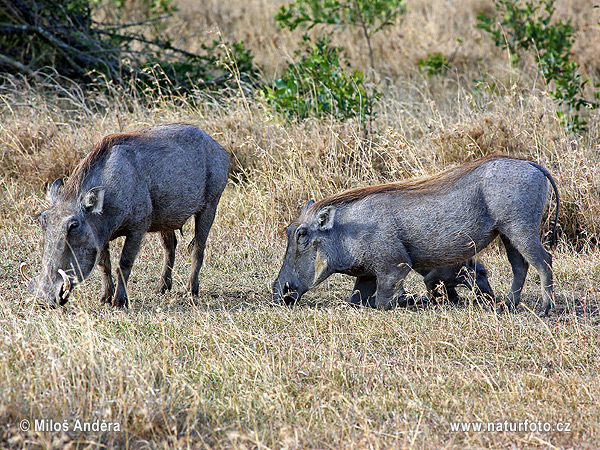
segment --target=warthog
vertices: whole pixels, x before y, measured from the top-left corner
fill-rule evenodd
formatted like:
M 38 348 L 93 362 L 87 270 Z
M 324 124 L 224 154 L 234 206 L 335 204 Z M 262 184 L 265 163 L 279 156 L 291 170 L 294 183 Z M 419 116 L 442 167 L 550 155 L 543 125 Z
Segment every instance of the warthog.
M 107 136 L 81 161 L 64 185 L 61 179 L 55 180 L 48 192 L 50 207 L 38 216 L 44 236 L 42 272 L 28 283 L 28 290 L 51 306 L 65 303 L 73 286 L 89 277 L 97 263 L 102 272 L 103 292 L 101 302 L 120 307 L 128 307 L 127 282 L 144 236 L 148 232 L 160 232 L 165 254 L 157 291 L 163 292 L 171 288 L 176 244 L 175 230 L 180 229 L 191 216 L 195 216 L 195 233 L 192 243 L 192 269 L 187 288 L 193 295 L 197 295 L 199 287 L 198 276 L 203 260 L 205 245 L 215 214 L 219 200 L 227 182 L 230 160 L 225 150 L 206 134 L 192 125 L 171 124 L 151 127 L 131 134 L 115 134 Z M 111 273 L 109 242 L 120 236 L 125 236 L 118 269 L 116 293 Z
M 450 169 L 434 176 L 352 190 L 335 195 L 308 206 L 287 231 L 287 248 L 282 267 L 273 285 L 274 298 L 290 302 L 296 301 L 309 289 L 318 285 L 333 273 L 342 273 L 357 277 L 353 292 L 357 291 L 362 299 L 373 298 L 372 305 L 383 310 L 391 307 L 395 301 L 404 303 L 403 280 L 412 268 L 420 272 L 459 264 L 489 245 L 496 236 L 501 235 L 513 273 L 513 281 L 507 304 L 510 309 L 518 305 L 529 265 L 533 265 L 540 274 L 545 315 L 551 309 L 553 294 L 552 258 L 540 242 L 539 231 L 548 196 L 548 180 L 553 187 L 557 200 L 555 226 L 558 215 L 559 199 L 556 184 L 548 171 L 534 162 L 501 156 L 490 156 Z
M 459 297 L 455 287 L 464 286 L 470 290 L 474 291 L 478 298 L 486 298 L 493 300 L 495 296 L 488 279 L 487 271 L 483 265 L 472 258 L 456 265 L 423 271 L 419 272 L 424 276 L 423 280 L 430 295 L 437 301 L 443 296 L 439 288 L 444 288 L 449 301 L 453 303 L 459 303 Z
M 474 291 L 478 298 L 493 300 L 495 297 L 487 276 L 487 272 L 483 265 L 472 258 L 455 265 L 433 269 L 429 269 L 419 270 L 418 273 L 423 276 L 423 281 L 427 288 L 428 293 L 432 300 L 437 302 L 443 299 L 444 291 L 449 301 L 456 304 L 459 303 L 460 299 L 456 290 L 457 286 L 464 286 Z M 367 277 L 363 277 L 362 290 L 355 290 L 350 297 L 350 303 L 358 305 L 375 307 L 376 276 L 372 276 L 369 281 Z

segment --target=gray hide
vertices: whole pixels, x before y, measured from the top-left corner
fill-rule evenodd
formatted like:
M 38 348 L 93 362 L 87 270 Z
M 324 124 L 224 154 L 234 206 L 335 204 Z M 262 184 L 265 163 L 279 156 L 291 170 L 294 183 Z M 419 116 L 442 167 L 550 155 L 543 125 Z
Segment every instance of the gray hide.
M 539 231 L 549 192 L 548 180 L 553 187 L 557 201 L 556 214 L 558 218 L 558 189 L 547 169 L 529 161 L 497 156 L 481 159 L 428 178 L 360 189 L 332 196 L 308 207 L 287 230 L 288 245 L 281 270 L 273 285 L 274 299 L 295 302 L 309 289 L 316 286 L 333 273 L 342 273 L 358 277 L 353 291 L 359 291 L 363 299 L 373 297 L 372 305 L 385 310 L 404 301 L 403 280 L 412 268 L 419 272 L 460 264 L 486 247 L 498 234 L 503 241 L 513 272 L 513 281 L 507 302 L 509 309 L 518 305 L 529 265 L 533 265 L 540 275 L 545 315 L 551 309 L 553 294 L 552 258 L 540 242 Z
M 440 268 L 420 270 L 417 272 L 422 276 L 431 300 L 438 303 L 446 296 L 449 302 L 457 304 L 461 301 L 456 289 L 459 285 L 475 292 L 477 298 L 485 301 L 494 300 L 495 296 L 489 282 L 486 269 L 482 264 L 472 259 L 450 266 Z M 357 305 L 375 307 L 376 276 L 369 278 L 363 276 L 362 290 L 355 290 L 350 297 L 350 303 Z
M 481 299 L 495 300 L 495 296 L 488 279 L 487 271 L 483 265 L 472 258 L 457 265 L 418 272 L 425 278 L 423 280 L 431 297 L 437 301 L 443 296 L 444 290 L 449 301 L 453 303 L 459 303 L 459 297 L 455 287 L 464 286 L 468 289 L 475 292 L 476 296 Z
M 79 165 L 64 186 L 61 179 L 55 181 L 48 193 L 50 207 L 39 215 L 44 237 L 42 272 L 29 282 L 28 290 L 51 306 L 65 303 L 71 287 L 89 277 L 96 264 L 100 267 L 103 284 L 102 302 L 121 307 L 128 307 L 127 281 L 146 232 L 159 232 L 165 252 L 161 276 L 157 290 L 163 292 L 171 288 L 176 244 L 175 230 L 180 229 L 191 216 L 195 216 L 195 233 L 192 246 L 192 270 L 187 287 L 193 296 L 198 294 L 198 276 L 202 264 L 206 240 L 215 216 L 218 202 L 227 182 L 230 160 L 224 149 L 199 128 L 182 124 L 171 124 L 147 128 L 136 133 L 107 136 Z M 120 236 L 125 236 L 118 269 L 116 293 L 111 273 L 109 242 Z

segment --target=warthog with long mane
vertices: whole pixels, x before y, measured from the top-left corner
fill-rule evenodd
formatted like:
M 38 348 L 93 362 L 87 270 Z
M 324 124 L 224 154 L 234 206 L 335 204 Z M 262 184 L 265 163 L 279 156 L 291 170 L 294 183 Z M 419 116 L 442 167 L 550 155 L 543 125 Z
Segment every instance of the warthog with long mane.
M 61 179 L 55 180 L 48 192 L 50 207 L 38 216 L 44 234 L 42 272 L 28 283 L 28 290 L 51 306 L 65 303 L 73 286 L 89 277 L 96 264 L 101 268 L 104 293 L 100 301 L 119 307 L 128 307 L 127 282 L 144 236 L 148 232 L 160 232 L 165 254 L 161 277 L 157 288 L 160 293 L 171 288 L 176 244 L 175 230 L 180 229 L 191 216 L 195 216 L 195 233 L 192 252 L 192 270 L 187 287 L 192 295 L 197 295 L 199 287 L 198 275 L 202 264 L 206 240 L 213 221 L 219 200 L 227 182 L 230 160 L 225 150 L 205 133 L 193 126 L 181 124 L 153 126 L 134 133 L 107 135 L 79 164 L 64 185 Z M 116 293 L 111 273 L 109 242 L 120 236 L 125 236 L 118 269 Z
M 307 290 L 318 285 L 333 273 L 342 273 L 357 277 L 353 293 L 378 308 L 386 309 L 404 301 L 403 281 L 411 269 L 427 274 L 430 270 L 459 264 L 486 247 L 499 235 L 505 247 L 513 272 L 513 281 L 507 303 L 511 309 L 519 303 L 529 264 L 533 265 L 540 275 L 545 314 L 549 313 L 553 298 L 552 258 L 540 243 L 539 232 L 549 192 L 548 181 L 552 185 L 557 201 L 555 227 L 559 208 L 558 188 L 548 170 L 534 162 L 502 156 L 489 156 L 445 171 L 434 176 L 352 190 L 328 197 L 307 207 L 298 219 L 289 226 L 287 232 L 288 244 L 282 267 L 273 285 L 274 298 L 292 302 L 299 299 Z

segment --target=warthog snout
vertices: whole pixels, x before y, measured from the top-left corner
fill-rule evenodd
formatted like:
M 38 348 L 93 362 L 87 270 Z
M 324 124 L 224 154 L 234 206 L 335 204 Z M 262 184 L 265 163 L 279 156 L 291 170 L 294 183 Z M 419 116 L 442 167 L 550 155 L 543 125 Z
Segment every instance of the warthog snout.
M 300 297 L 298 291 L 288 282 L 286 282 L 282 285 L 278 278 L 273 284 L 273 293 L 272 298 L 274 302 L 282 303 L 282 302 L 289 306 L 294 304 Z
M 42 283 L 39 279 L 42 275 L 31 279 L 26 273 L 28 263 L 21 263 L 19 270 L 23 281 L 27 284 L 27 289 L 34 297 L 40 306 L 55 308 L 54 307 L 65 304 L 74 284 L 63 269 L 58 269 L 57 272 L 58 277 L 54 280 L 50 276 L 46 276 Z

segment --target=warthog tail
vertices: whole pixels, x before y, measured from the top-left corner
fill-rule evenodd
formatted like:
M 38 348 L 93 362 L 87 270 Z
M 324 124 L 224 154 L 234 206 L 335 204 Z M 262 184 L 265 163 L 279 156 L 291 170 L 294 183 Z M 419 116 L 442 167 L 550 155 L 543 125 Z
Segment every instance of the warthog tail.
M 556 205 L 554 223 L 552 229 L 552 236 L 550 244 L 551 248 L 555 246 L 557 242 L 557 232 L 556 232 L 558 221 L 559 213 L 560 199 L 557 185 L 555 181 L 549 171 L 544 167 L 536 163 L 529 161 L 529 163 L 535 167 L 543 173 L 549 181 L 553 187 L 556 199 Z

